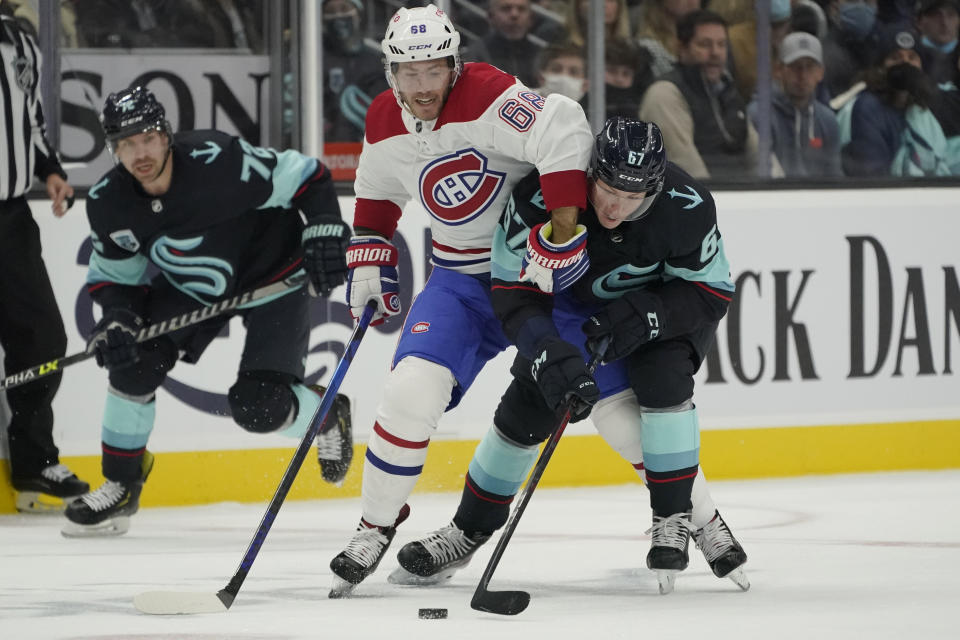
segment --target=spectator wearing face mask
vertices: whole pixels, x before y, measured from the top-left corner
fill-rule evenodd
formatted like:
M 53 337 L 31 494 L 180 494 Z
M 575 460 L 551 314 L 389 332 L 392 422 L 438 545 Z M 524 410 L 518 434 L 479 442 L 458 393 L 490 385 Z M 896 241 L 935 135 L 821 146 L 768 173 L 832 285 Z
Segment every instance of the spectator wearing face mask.
M 839 113 L 842 138 L 850 140 L 842 148 L 842 162 L 845 173 L 850 176 L 927 176 L 950 175 L 951 158 L 942 127 L 929 108 L 936 98 L 936 88 L 922 70 L 919 49 L 919 34 L 909 30 L 896 29 L 881 35 L 880 60 L 866 75 L 866 88 Z
M 876 57 L 877 45 L 876 17 L 877 13 L 877 0 L 830 0 L 827 11 L 829 25 L 826 39 L 823 41 L 824 59 L 829 61 L 825 75 L 825 82 L 830 96 L 834 97 L 847 91 L 856 81 L 859 75 L 870 67 Z
M 537 91 L 544 97 L 556 93 L 567 96 L 575 101 L 580 101 L 587 89 L 586 66 L 585 54 L 581 48 L 571 43 L 567 42 L 549 45 L 541 53 L 538 60 Z
M 360 25 L 363 6 L 361 0 L 326 0 L 322 6 L 323 28 L 324 70 L 323 74 L 324 110 L 324 142 L 357 142 L 363 140 L 366 113 L 373 98 L 388 88 L 380 54 L 365 46 Z
M 732 24 L 729 28 L 730 52 L 734 75 L 740 95 L 746 100 L 750 100 L 753 96 L 757 78 L 757 23 L 754 15 L 738 24 Z M 774 54 L 785 35 L 790 31 L 791 5 L 790 0 L 768 0 L 770 4 L 770 35 L 771 57 L 775 58 Z
M 781 87 L 775 87 L 772 98 L 772 128 L 773 150 L 787 177 L 808 177 L 841 176 L 839 129 L 836 117 L 830 108 L 816 100 L 817 85 L 824 78 L 824 63 L 821 42 L 812 34 L 795 31 L 785 37 L 780 46 L 776 73 Z M 756 124 L 758 107 L 755 101 L 748 106 L 751 119 Z
M 650 64 L 650 57 L 647 51 L 639 48 L 631 42 L 620 39 L 606 41 L 605 54 L 605 87 L 604 91 L 607 119 L 619 116 L 636 119 L 642 97 L 654 79 Z M 589 93 L 580 102 L 586 111 L 589 105 Z
M 916 24 L 921 36 L 920 54 L 925 72 L 937 83 L 947 82 L 954 75 L 951 67 L 952 55 L 957 46 L 960 29 L 960 0 L 920 0 L 917 4 Z

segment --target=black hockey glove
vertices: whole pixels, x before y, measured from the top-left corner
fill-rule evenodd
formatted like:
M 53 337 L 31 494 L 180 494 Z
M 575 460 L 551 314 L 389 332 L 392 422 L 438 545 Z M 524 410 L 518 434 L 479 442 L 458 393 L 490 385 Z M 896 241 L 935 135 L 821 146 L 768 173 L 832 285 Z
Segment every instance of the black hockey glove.
M 606 335 L 611 335 L 611 341 L 603 357 L 603 363 L 612 362 L 627 356 L 643 345 L 656 338 L 662 332 L 662 306 L 658 297 L 643 291 L 634 291 L 614 300 L 588 319 L 581 328 L 587 338 L 586 347 L 591 354 L 595 354 L 599 341 Z
M 119 369 L 133 365 L 140 359 L 140 351 L 136 338 L 143 325 L 142 319 L 129 309 L 118 308 L 105 311 L 103 317 L 95 326 L 87 345 L 87 352 L 93 352 L 98 365 L 109 370 Z
M 349 227 L 337 216 L 321 216 L 311 220 L 302 232 L 302 243 L 304 255 L 304 267 L 310 279 L 310 293 L 315 296 L 319 295 L 328 296 L 332 290 L 344 283 L 347 275 L 346 254 L 351 233 Z
M 599 398 L 599 393 L 594 377 L 587 371 L 587 366 L 581 353 L 576 347 L 560 339 L 553 339 L 547 342 L 540 349 L 531 366 L 531 375 L 537 383 L 547 404 L 555 411 L 559 410 L 568 398 L 572 398 L 570 422 L 577 422 L 586 418 Z

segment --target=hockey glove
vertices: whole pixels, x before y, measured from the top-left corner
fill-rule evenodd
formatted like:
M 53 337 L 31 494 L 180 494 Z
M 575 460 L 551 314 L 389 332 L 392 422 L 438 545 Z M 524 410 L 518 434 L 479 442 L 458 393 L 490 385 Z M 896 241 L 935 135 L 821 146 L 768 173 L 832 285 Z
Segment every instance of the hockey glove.
M 400 313 L 401 309 L 397 272 L 398 256 L 396 248 L 386 239 L 376 236 L 358 236 L 351 239 L 346 255 L 348 269 L 347 288 L 347 299 L 353 318 L 357 319 L 361 316 L 368 301 L 376 300 L 378 307 L 369 325 L 374 326 L 382 323 L 386 318 Z
M 547 293 L 559 292 L 571 285 L 586 272 L 589 266 L 589 260 L 586 252 L 587 232 L 585 225 L 577 225 L 575 237 L 563 244 L 557 245 L 547 240 L 552 230 L 552 224 L 548 222 L 534 227 L 529 234 L 519 280 L 533 282 L 543 291 Z
M 344 283 L 347 274 L 346 253 L 351 233 L 349 227 L 336 216 L 321 216 L 311 220 L 302 233 L 302 242 L 304 257 L 304 268 L 309 276 L 311 296 L 328 296 L 333 289 Z
M 538 350 L 538 354 L 531 364 L 531 375 L 537 383 L 548 406 L 555 411 L 560 410 L 567 398 L 571 399 L 571 422 L 577 422 L 586 418 L 599 398 L 599 393 L 594 377 L 587 371 L 587 366 L 581 353 L 575 346 L 557 338 L 548 341 Z
M 662 325 L 663 317 L 662 306 L 658 297 L 643 291 L 634 291 L 614 300 L 588 319 L 581 328 L 587 338 L 586 348 L 591 353 L 595 353 L 599 342 L 606 335 L 611 335 L 611 341 L 603 357 L 603 362 L 612 362 L 627 356 L 643 345 L 658 337 L 663 329 Z
M 87 345 L 87 352 L 94 354 L 97 364 L 109 370 L 119 369 L 133 365 L 140 360 L 140 351 L 137 341 L 137 336 L 143 325 L 142 319 L 132 311 L 122 308 L 105 310 L 103 317 L 95 326 Z

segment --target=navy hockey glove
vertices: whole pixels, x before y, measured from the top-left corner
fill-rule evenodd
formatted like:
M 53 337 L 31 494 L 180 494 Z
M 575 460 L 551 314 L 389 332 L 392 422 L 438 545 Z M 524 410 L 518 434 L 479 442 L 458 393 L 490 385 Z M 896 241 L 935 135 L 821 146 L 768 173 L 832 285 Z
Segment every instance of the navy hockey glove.
M 353 318 L 357 319 L 361 316 L 368 301 L 373 300 L 377 301 L 378 309 L 374 314 L 370 326 L 381 324 L 386 318 L 400 313 L 401 309 L 397 268 L 398 260 L 398 250 L 387 240 L 378 236 L 358 236 L 351 239 L 349 248 L 346 255 L 348 268 L 347 299 Z
M 547 240 L 552 230 L 552 223 L 548 222 L 534 227 L 529 234 L 519 280 L 533 282 L 543 291 L 547 293 L 559 292 L 571 285 L 586 272 L 589 266 L 589 260 L 586 252 L 587 232 L 585 225 L 577 225 L 575 237 L 563 244 L 557 245 Z
M 555 338 L 548 341 L 538 350 L 538 354 L 531 364 L 531 375 L 537 383 L 548 406 L 555 411 L 559 410 L 567 399 L 572 399 L 570 422 L 577 422 L 586 418 L 599 398 L 599 393 L 595 380 L 588 370 L 581 352 L 574 346 L 562 340 Z
M 321 216 L 311 220 L 302 233 L 302 242 L 304 257 L 304 268 L 309 277 L 311 295 L 328 296 L 332 290 L 344 283 L 347 275 L 346 253 L 351 233 L 349 227 L 337 216 Z
M 612 362 L 627 356 L 643 345 L 658 337 L 662 331 L 663 312 L 659 297 L 643 291 L 633 291 L 611 302 L 584 322 L 581 328 L 587 339 L 586 348 L 591 353 L 596 353 L 598 343 L 606 335 L 611 335 L 611 341 L 603 357 L 604 362 Z
M 101 320 L 95 325 L 87 345 L 87 352 L 94 354 L 97 364 L 109 370 L 120 369 L 134 364 L 140 360 L 140 351 L 137 341 L 137 336 L 143 325 L 142 319 L 131 310 L 120 308 L 106 310 Z

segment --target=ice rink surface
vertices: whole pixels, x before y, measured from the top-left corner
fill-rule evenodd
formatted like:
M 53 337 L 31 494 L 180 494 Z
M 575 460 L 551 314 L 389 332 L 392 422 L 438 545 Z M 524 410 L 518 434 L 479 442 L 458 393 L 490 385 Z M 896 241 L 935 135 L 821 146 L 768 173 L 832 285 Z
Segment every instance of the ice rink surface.
M 132 596 L 146 590 L 219 591 L 234 573 L 266 505 L 217 504 L 203 507 L 146 509 L 133 518 L 129 534 L 114 539 L 62 539 L 60 517 L 0 516 L 0 639 L 246 640 L 407 638 L 448 640 L 670 638 L 715 640 L 764 638 L 931 639 L 960 638 L 956 614 L 960 593 L 960 471 L 810 477 L 794 479 L 712 483 L 712 491 L 721 511 L 750 556 L 746 569 L 753 588 L 745 593 L 711 574 L 700 552 L 691 546 L 691 565 L 678 579 L 675 593 L 662 597 L 644 563 L 649 522 L 647 492 L 641 485 L 568 490 L 538 488 L 492 581 L 491 589 L 523 589 L 533 594 L 530 608 L 514 618 L 473 611 L 468 604 L 497 538 L 480 549 L 472 564 L 442 587 L 397 587 L 386 582 L 400 545 L 450 521 L 458 494 L 413 495 L 411 516 L 399 532 L 380 569 L 347 600 L 328 600 L 329 562 L 349 538 L 359 516 L 359 499 L 285 503 L 232 609 L 222 613 L 187 616 L 148 616 L 133 609 Z M 418 608 L 449 608 L 447 620 L 419 620 Z

